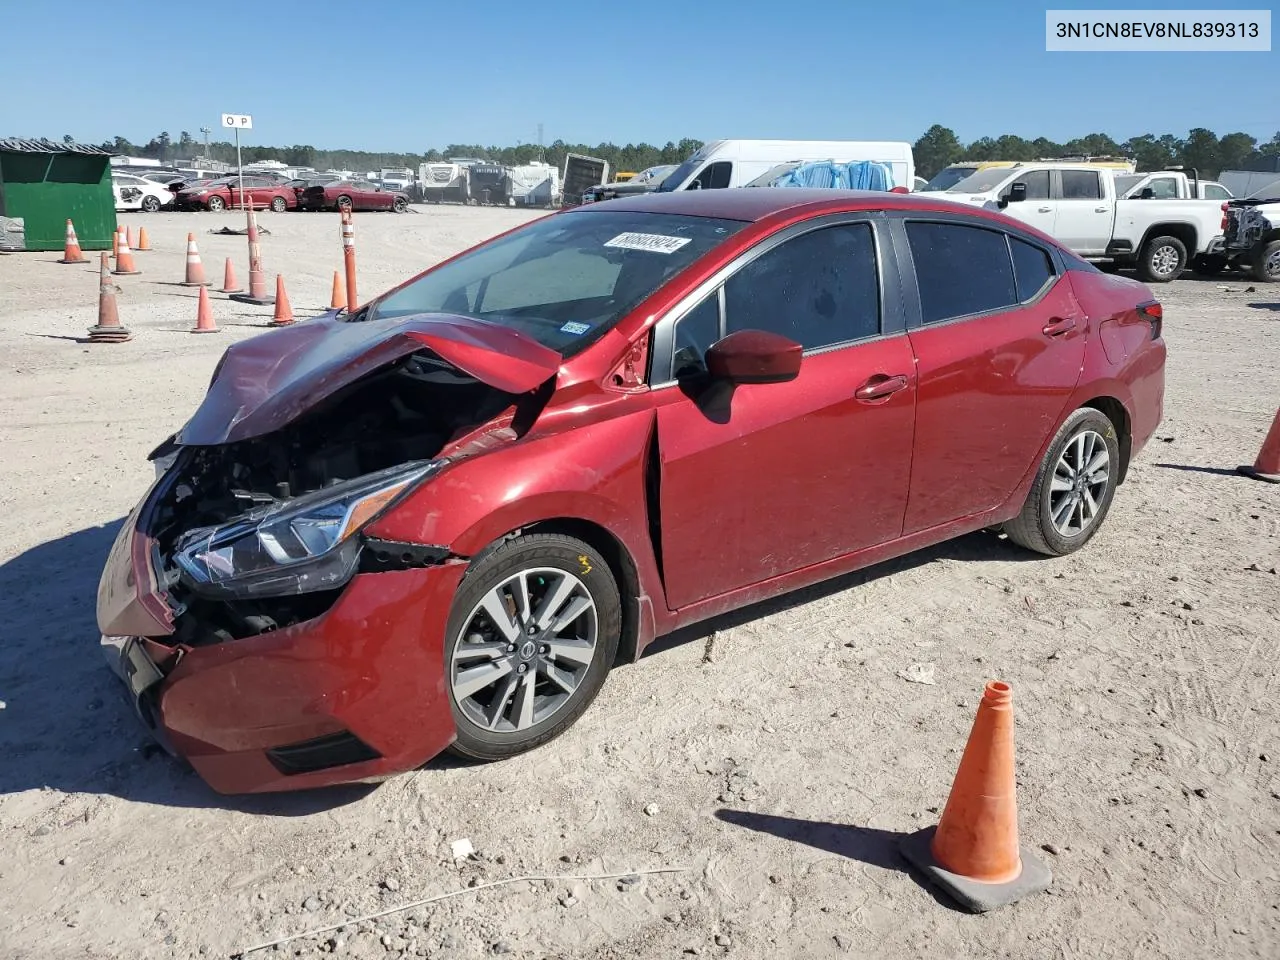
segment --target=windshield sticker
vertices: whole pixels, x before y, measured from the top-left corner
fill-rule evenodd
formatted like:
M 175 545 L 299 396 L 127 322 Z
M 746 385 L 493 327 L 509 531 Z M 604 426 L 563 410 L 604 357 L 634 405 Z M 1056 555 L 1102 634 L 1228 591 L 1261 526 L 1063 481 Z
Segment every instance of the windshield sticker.
M 647 251 L 669 255 L 691 242 L 690 238 L 631 232 L 621 234 L 606 242 L 603 246 L 616 248 Z
M 589 324 L 580 322 L 569 321 L 560 327 L 560 332 L 576 335 L 581 335 L 587 333 L 591 329 Z

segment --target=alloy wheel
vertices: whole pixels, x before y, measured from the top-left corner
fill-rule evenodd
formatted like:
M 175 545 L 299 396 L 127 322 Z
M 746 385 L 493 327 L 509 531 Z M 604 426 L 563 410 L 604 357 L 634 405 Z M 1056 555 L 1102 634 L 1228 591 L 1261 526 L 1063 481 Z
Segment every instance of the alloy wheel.
M 1266 277 L 1273 279 L 1280 279 L 1280 247 L 1270 253 L 1263 262 L 1262 269 Z
M 465 718 L 484 730 L 500 733 L 521 732 L 546 721 L 563 709 L 572 699 L 597 654 L 598 620 L 595 602 L 585 584 L 570 572 L 552 567 L 536 567 L 517 572 L 487 592 L 471 611 L 455 642 L 450 659 L 449 679 L 452 696 Z
M 1173 273 L 1180 266 L 1181 257 L 1177 249 L 1170 245 L 1162 245 L 1152 252 L 1150 261 L 1152 272 L 1158 276 L 1167 276 Z
M 1106 442 L 1100 434 L 1092 430 L 1085 430 L 1073 437 L 1063 450 L 1055 467 L 1051 482 L 1049 511 L 1051 522 L 1059 534 L 1065 537 L 1076 537 L 1085 532 L 1096 521 L 1110 478 L 1110 460 Z

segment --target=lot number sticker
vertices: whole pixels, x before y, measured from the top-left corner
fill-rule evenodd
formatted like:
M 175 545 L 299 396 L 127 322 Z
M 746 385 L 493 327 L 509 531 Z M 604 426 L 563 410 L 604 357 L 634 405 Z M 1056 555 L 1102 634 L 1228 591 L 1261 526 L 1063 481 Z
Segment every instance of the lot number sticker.
M 647 251 L 668 255 L 678 250 L 690 242 L 691 238 L 676 237 L 643 233 L 630 232 L 621 234 L 605 243 L 604 246 L 616 248 Z

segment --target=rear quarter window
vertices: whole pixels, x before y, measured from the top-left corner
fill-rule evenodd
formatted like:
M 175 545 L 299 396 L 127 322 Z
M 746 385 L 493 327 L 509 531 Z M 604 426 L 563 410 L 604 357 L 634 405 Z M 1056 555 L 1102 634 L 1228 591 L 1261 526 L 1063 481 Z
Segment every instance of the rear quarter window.
M 1019 302 L 1013 267 L 1005 234 L 1001 231 L 956 223 L 922 222 L 907 222 L 906 227 L 920 296 L 922 319 L 925 324 L 938 323 L 957 318 L 1011 307 Z
M 1035 298 L 1052 280 L 1055 274 L 1053 264 L 1048 254 L 1040 247 L 1010 235 L 1009 241 L 1014 267 L 1016 290 L 1019 302 L 1026 302 Z

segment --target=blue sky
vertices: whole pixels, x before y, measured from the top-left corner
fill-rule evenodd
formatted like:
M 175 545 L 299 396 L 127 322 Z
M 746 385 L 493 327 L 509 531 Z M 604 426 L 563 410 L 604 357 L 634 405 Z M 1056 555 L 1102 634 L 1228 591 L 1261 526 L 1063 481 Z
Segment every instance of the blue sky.
M 209 3 L 0 0 L 6 76 L 23 79 L 27 94 L 10 84 L 0 100 L 0 135 L 63 136 L 97 143 L 117 134 L 142 143 L 158 133 L 216 127 L 222 110 L 252 113 L 256 126 L 244 143 L 415 152 L 452 143 L 511 144 L 536 141 L 540 121 L 547 141 L 662 143 L 683 138 L 915 139 L 935 121 L 953 128 L 963 141 L 1006 133 L 1064 141 L 1096 130 L 1123 139 L 1143 132 L 1183 134 L 1194 125 L 1270 138 L 1280 127 L 1280 53 L 1045 53 L 1045 9 L 1130 8 L 1143 5 L 1021 1 L 863 4 L 850 0 L 797 4 L 783 0 L 600 2 L 512 0 L 405 0 L 401 4 L 327 0 L 275 4 L 220 0 Z M 1261 7 L 1260 3 L 1213 4 L 1205 0 L 1161 9 Z

